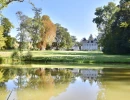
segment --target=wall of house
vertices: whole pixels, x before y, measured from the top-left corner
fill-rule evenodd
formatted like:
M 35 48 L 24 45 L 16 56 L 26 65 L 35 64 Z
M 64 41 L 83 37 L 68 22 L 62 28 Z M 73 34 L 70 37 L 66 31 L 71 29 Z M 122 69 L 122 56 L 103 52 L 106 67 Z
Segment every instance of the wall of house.
M 98 46 L 97 43 L 83 43 L 81 47 L 81 50 L 98 50 Z

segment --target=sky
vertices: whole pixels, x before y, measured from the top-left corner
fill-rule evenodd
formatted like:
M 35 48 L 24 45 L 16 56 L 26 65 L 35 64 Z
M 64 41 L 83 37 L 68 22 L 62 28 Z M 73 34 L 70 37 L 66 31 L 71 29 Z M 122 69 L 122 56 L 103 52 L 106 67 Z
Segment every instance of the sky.
M 76 36 L 79 42 L 84 37 L 88 38 L 91 33 L 95 38 L 98 34 L 98 31 L 95 23 L 92 22 L 93 18 L 97 17 L 94 15 L 96 7 L 103 7 L 103 6 L 108 4 L 108 2 L 115 2 L 117 5 L 119 2 L 119 0 L 31 0 L 35 5 L 38 8 L 42 8 L 42 14 L 40 15 L 48 15 L 52 21 L 54 23 L 58 23 L 62 26 L 68 29 L 70 35 Z M 22 3 L 16 2 L 14 2 L 8 5 L 8 7 L 3 9 L 2 13 L 4 16 L 8 18 L 15 27 L 15 28 L 11 30 L 10 35 L 14 37 L 17 35 L 16 27 L 17 28 L 19 27 L 18 20 L 16 16 L 16 12 L 18 11 L 22 11 L 23 14 L 33 18 L 34 14 L 32 10 L 32 6 L 28 3 L 28 0 L 26 0 Z

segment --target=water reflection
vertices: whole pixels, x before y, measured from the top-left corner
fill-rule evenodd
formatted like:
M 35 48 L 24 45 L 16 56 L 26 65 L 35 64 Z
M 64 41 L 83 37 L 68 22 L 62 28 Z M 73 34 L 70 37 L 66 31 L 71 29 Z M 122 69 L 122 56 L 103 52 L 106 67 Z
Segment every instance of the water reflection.
M 11 92 L 11 91 L 15 91 L 13 95 L 13 97 L 18 99 L 19 100 L 70 100 L 117 100 L 122 100 L 121 98 L 125 98 L 123 99 L 125 100 L 129 100 L 130 98 L 129 93 L 128 95 L 130 88 L 129 84 L 130 82 L 130 69 L 81 69 L 77 69 L 73 68 L 69 69 L 65 68 L 0 68 L 0 100 L 4 100 L 8 97 Z M 120 95 L 121 99 L 119 96 Z
M 98 100 L 130 100 L 130 96 L 129 94 L 130 88 L 129 83 L 130 85 L 130 69 L 124 68 L 105 68 L 101 71 L 103 72 L 100 77 L 99 80 L 101 83 L 101 88 L 102 86 L 100 93 L 99 91 Z

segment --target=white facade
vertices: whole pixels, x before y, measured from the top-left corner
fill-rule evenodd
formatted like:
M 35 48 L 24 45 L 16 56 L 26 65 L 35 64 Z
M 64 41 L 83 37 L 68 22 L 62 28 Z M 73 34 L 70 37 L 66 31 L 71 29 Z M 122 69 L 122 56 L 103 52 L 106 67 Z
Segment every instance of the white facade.
M 98 48 L 97 39 L 95 38 L 94 40 L 92 35 L 91 34 L 88 40 L 85 39 L 87 38 L 83 38 L 81 42 L 82 46 L 81 45 L 81 50 L 98 50 Z
M 81 70 L 81 77 L 84 81 L 89 80 L 96 80 L 98 76 L 98 70 L 92 70 L 90 69 L 84 70 L 85 69 Z

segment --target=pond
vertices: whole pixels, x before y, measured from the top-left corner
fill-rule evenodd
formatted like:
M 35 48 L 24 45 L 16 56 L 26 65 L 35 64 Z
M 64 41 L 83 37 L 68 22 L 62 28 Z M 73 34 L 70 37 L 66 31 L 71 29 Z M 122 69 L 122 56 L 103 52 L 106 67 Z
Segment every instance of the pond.
M 100 68 L 100 65 L 99 68 L 88 68 L 82 67 L 84 68 L 53 68 L 45 67 L 47 68 L 42 67 L 32 68 L 33 67 L 28 68 L 16 67 L 0 67 L 0 100 L 130 100 L 130 94 L 129 96 L 130 88 L 130 69 L 128 68 Z

